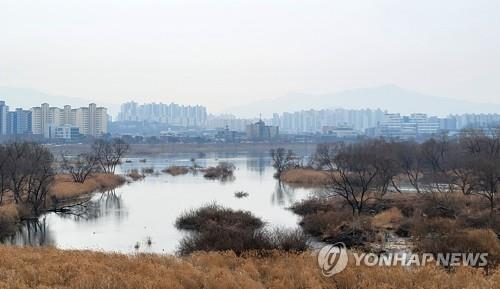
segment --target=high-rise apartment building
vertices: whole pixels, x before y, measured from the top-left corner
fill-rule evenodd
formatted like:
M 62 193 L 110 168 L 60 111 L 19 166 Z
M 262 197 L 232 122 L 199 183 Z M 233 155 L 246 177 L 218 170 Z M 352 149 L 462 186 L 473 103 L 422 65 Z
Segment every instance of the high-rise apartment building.
M 121 105 L 121 109 L 118 115 L 118 121 L 138 121 L 162 123 L 174 126 L 189 127 L 205 127 L 207 120 L 207 112 L 205 107 L 197 105 L 195 106 L 186 106 L 173 103 L 169 104 L 157 103 L 149 103 L 140 105 L 135 102 L 128 102 Z
M 384 112 L 379 109 L 337 109 L 311 110 L 313 109 L 293 112 L 285 112 L 280 115 L 276 113 L 274 115 L 273 113 L 272 124 L 280 127 L 283 132 L 294 133 L 309 133 L 322 132 L 324 126 L 335 127 L 349 127 L 359 132 L 363 132 L 365 129 L 375 127 L 383 120 Z
M 5 103 L 5 101 L 0 101 L 0 135 L 3 136 L 7 135 L 8 133 L 8 114 L 9 108 Z
M 20 135 L 28 135 L 32 133 L 32 122 L 31 120 L 32 116 L 32 112 L 28 110 L 24 110 L 21 108 L 16 108 L 16 111 L 8 111 L 8 121 L 7 134 L 11 136 Z
M 441 123 L 439 118 L 435 117 L 428 117 L 427 114 L 419 113 L 415 113 L 408 116 L 402 116 L 398 113 L 386 113 L 383 120 L 379 123 L 380 135 L 385 137 L 401 139 L 410 139 L 425 136 L 429 136 L 438 133 L 441 128 Z
M 107 113 L 107 109 L 103 107 L 97 107 L 96 104 L 92 103 L 87 107 L 82 107 L 73 109 L 67 104 L 64 108 L 50 107 L 46 102 L 39 107 L 34 107 L 30 110 L 32 114 L 31 123 L 33 134 L 40 135 L 46 138 L 49 138 L 55 134 L 50 132 L 57 131 L 56 127 L 63 127 L 67 130 L 71 130 L 73 136 L 75 130 L 67 127 L 69 126 L 76 127 L 81 135 L 98 137 L 107 133 L 107 122 L 108 118 Z

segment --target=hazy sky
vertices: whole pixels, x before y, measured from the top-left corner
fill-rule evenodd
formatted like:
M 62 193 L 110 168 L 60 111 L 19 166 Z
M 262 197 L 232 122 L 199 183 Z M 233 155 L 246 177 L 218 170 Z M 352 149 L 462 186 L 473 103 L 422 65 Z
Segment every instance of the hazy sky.
M 328 93 L 351 88 L 374 86 L 390 83 L 429 94 L 489 102 L 500 102 L 500 1 L 456 0 L 397 0 L 259 1 L 243 1 L 229 0 L 198 1 L 54 0 L 0 0 L 0 85 L 33 88 L 49 93 L 117 103 L 127 100 L 190 103 L 205 104 L 213 111 L 259 99 L 278 97 L 290 92 Z

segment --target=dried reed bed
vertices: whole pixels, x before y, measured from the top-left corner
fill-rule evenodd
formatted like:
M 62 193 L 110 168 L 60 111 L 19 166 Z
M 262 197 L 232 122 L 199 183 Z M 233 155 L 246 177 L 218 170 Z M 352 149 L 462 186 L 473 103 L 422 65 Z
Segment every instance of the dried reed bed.
M 171 166 L 163 170 L 162 171 L 162 172 L 167 173 L 173 176 L 183 175 L 188 173 L 189 171 L 190 170 L 186 167 L 176 166 Z
M 164 288 L 190 289 L 203 288 L 219 288 L 223 289 L 244 288 L 252 289 L 263 288 L 285 289 L 304 288 L 318 289 L 325 288 L 369 288 L 376 289 L 399 288 L 403 289 L 468 288 L 475 289 L 500 288 L 500 272 L 492 272 L 486 277 L 481 270 L 466 268 L 458 268 L 451 274 L 442 269 L 431 266 L 410 269 L 399 267 L 354 267 L 350 265 L 346 270 L 332 278 L 322 277 L 314 256 L 309 252 L 301 254 L 274 253 L 263 257 L 256 254 L 238 257 L 231 253 L 199 253 L 181 258 L 171 256 L 149 255 L 130 256 L 117 254 L 109 254 L 86 251 L 64 251 L 53 248 L 25 248 L 0 246 L 0 288 L 88 289 L 93 288 L 121 289 Z
M 329 173 L 325 171 L 322 171 L 310 169 L 305 169 L 299 168 L 301 169 L 294 169 L 288 170 L 282 173 L 280 178 L 282 182 L 294 185 L 305 186 L 309 187 L 318 186 L 322 186 L 327 185 L 330 179 Z
M 394 207 L 379 213 L 375 215 L 371 221 L 372 225 L 377 228 L 386 229 L 391 229 L 398 228 L 404 221 L 404 217 L 399 208 Z
M 68 199 L 91 193 L 91 192 L 109 190 L 117 187 L 125 183 L 125 178 L 119 175 L 108 173 L 98 173 L 88 177 L 84 183 L 78 183 L 73 181 L 70 175 L 64 174 L 57 174 L 51 187 L 51 193 L 59 199 Z

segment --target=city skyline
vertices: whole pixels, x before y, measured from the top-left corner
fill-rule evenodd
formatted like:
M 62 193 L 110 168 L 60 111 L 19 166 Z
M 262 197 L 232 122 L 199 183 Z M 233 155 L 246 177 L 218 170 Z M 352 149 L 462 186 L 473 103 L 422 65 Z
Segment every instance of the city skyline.
M 68 104 L 62 108 L 55 106 L 51 106 L 46 101 L 39 106 L 33 106 L 28 109 L 17 107 L 13 110 L 10 110 L 10 106 L 4 100 L 0 100 L 0 138 L 15 138 L 20 137 L 28 138 L 32 136 L 47 139 L 73 140 L 88 136 L 93 137 L 102 137 L 108 133 L 108 127 L 109 117 L 107 113 L 107 108 L 91 103 L 84 107 L 83 106 L 75 108 Z

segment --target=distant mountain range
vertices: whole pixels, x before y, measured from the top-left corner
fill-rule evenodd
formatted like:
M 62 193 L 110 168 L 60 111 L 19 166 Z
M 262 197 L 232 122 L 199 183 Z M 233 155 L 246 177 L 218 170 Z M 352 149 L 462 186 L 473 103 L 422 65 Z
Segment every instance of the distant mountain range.
M 275 112 L 279 113 L 313 109 L 325 109 L 338 108 L 355 109 L 370 108 L 374 109 L 378 108 L 392 112 L 398 112 L 404 114 L 408 114 L 416 112 L 426 113 L 430 115 L 445 116 L 451 113 L 500 113 L 500 103 L 484 103 L 454 99 L 443 97 L 428 95 L 404 89 L 394 85 L 386 85 L 376 87 L 353 89 L 330 94 L 319 94 L 291 93 L 278 98 L 262 100 L 224 110 L 223 113 L 228 113 L 245 118 L 252 118 L 260 116 L 269 117 Z M 52 95 L 34 89 L 26 88 L 0 87 L 0 100 L 5 100 L 11 109 L 22 107 L 28 109 L 46 102 L 53 106 L 61 106 L 69 104 L 74 107 L 87 106 L 90 102 L 94 102 L 98 105 L 108 107 L 110 115 L 118 114 L 119 105 L 115 104 L 72 97 Z
M 100 106 L 108 107 L 112 114 L 115 113 L 116 105 L 98 101 L 93 101 L 85 99 L 65 96 L 51 95 L 34 89 L 26 88 L 21 88 L 0 86 L 0 100 L 4 100 L 11 110 L 20 107 L 26 109 L 28 109 L 32 107 L 41 105 L 43 103 L 48 103 L 52 106 L 61 107 L 68 104 L 74 107 L 88 106 L 88 104 L 93 102 Z
M 291 112 L 310 109 L 345 108 L 349 109 L 378 108 L 392 112 L 398 112 L 404 114 L 408 114 L 417 112 L 426 113 L 430 115 L 445 116 L 449 114 L 464 113 L 500 113 L 500 103 L 481 103 L 454 99 L 443 97 L 428 95 L 404 89 L 393 84 L 375 87 L 347 90 L 331 94 L 323 94 L 317 95 L 301 93 L 291 93 L 285 96 L 273 99 L 259 101 L 231 108 L 224 111 L 224 113 L 230 113 L 240 117 L 257 117 L 261 112 L 263 116 L 270 117 L 274 111 L 279 113 L 287 111 Z

